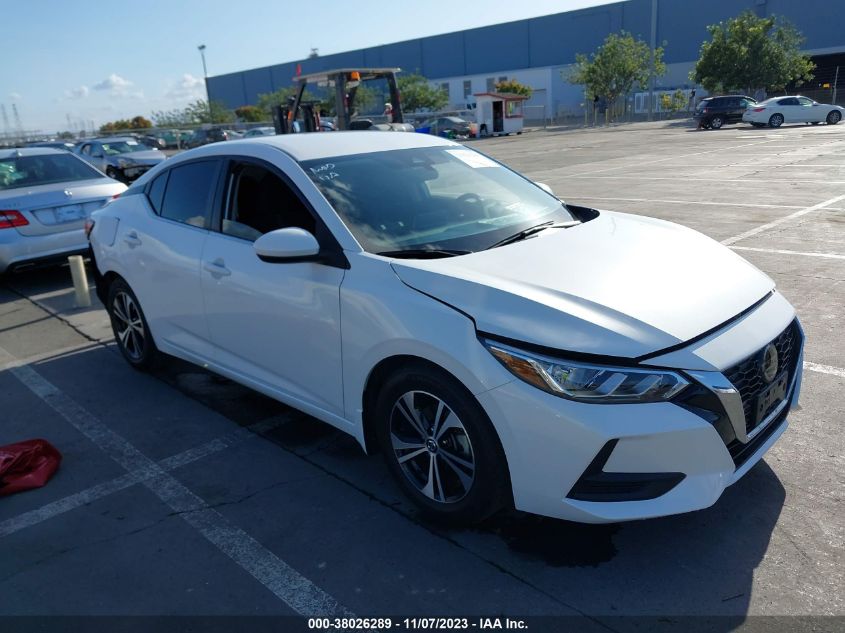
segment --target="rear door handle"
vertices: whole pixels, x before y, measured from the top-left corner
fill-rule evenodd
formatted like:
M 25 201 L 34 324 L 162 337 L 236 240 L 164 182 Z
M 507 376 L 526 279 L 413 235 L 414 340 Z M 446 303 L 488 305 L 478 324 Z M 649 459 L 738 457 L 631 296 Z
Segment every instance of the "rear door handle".
M 204 265 L 204 269 L 216 277 L 220 277 L 227 276 L 231 275 L 231 271 L 225 267 L 223 260 L 219 258 L 212 262 L 206 262 Z
M 138 246 L 142 243 L 140 239 L 135 231 L 131 231 L 125 235 L 124 238 L 125 243 L 131 246 Z

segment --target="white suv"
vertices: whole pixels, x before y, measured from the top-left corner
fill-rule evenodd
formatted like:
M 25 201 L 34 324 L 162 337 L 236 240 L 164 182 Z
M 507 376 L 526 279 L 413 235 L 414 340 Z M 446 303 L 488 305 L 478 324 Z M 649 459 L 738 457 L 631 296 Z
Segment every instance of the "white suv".
M 179 155 L 145 175 L 117 200 L 98 213 L 90 237 L 99 277 L 97 288 L 110 313 L 119 347 L 129 364 L 145 369 L 160 351 L 192 361 L 297 408 L 354 436 L 366 450 L 380 449 L 401 487 L 422 509 L 459 521 L 477 521 L 503 506 L 582 522 L 608 522 L 680 513 L 710 506 L 769 449 L 787 427 L 786 417 L 800 390 L 803 335 L 793 310 L 768 277 L 728 249 L 695 231 L 664 221 L 568 205 L 498 162 L 456 143 L 425 135 L 350 132 L 266 137 L 205 146 Z

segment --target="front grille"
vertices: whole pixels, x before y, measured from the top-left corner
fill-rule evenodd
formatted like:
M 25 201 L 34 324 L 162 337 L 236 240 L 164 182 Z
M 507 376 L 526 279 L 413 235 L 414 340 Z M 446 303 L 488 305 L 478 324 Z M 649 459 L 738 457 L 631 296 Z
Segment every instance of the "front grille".
M 737 440 L 730 442 L 727 446 L 728 450 L 735 465 L 738 468 L 748 460 L 759 448 L 764 443 L 786 422 L 789 411 L 786 407 L 767 427 L 750 441 L 745 444 Z
M 769 385 L 763 378 L 761 365 L 764 347 L 725 371 L 725 375 L 739 392 L 742 400 L 746 423 L 746 431 L 751 432 L 757 424 L 756 411 L 758 395 Z M 787 328 L 772 341 L 776 348 L 778 353 L 779 366 L 788 370 L 787 385 L 791 386 L 800 350 L 801 337 L 797 320 L 794 320 Z M 779 403 L 774 402 L 771 407 L 772 411 Z M 772 412 L 766 411 L 763 417 Z

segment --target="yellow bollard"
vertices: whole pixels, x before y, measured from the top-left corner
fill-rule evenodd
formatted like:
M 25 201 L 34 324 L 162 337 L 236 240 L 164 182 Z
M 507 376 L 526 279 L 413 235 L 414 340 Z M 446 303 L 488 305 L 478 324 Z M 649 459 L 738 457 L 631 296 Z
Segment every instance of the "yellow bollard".
M 87 277 L 84 266 L 83 258 L 80 255 L 68 256 L 68 261 L 75 291 L 76 303 L 76 307 L 87 307 L 91 306 Z

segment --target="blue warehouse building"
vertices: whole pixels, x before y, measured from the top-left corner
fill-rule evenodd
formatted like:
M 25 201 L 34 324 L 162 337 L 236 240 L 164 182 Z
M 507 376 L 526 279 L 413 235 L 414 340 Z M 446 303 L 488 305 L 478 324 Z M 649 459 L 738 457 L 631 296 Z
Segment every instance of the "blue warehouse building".
M 209 96 L 231 108 L 256 103 L 259 95 L 292 85 L 298 66 L 303 74 L 336 68 L 363 67 L 399 67 L 408 72 L 418 72 L 449 92 L 450 108 L 461 109 L 474 100 L 472 94 L 491 90 L 494 83 L 503 78 L 513 78 L 535 89 L 525 114 L 534 111 L 539 119 L 582 113 L 584 100 L 582 88 L 569 83 L 565 78 L 578 53 L 592 53 L 610 33 L 625 30 L 649 43 L 652 33 L 652 0 L 630 0 L 595 7 L 393 43 L 210 77 L 208 81 Z M 845 19 L 835 3 L 825 0 L 712 0 L 697 3 L 690 0 L 657 0 L 655 42 L 664 47 L 668 73 L 658 80 L 658 89 L 691 88 L 688 75 L 698 56 L 701 44 L 708 38 L 706 26 L 750 10 L 761 16 L 776 14 L 787 18 L 807 38 L 803 48 L 813 56 L 819 67 L 816 75 L 831 91 L 835 68 L 841 64 L 838 102 L 845 98 Z

